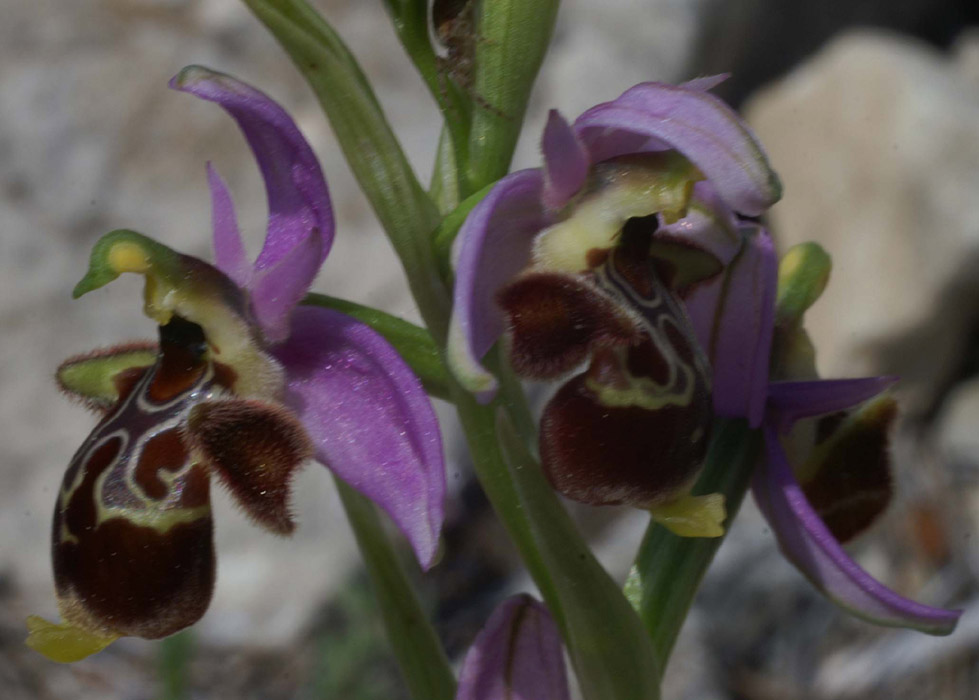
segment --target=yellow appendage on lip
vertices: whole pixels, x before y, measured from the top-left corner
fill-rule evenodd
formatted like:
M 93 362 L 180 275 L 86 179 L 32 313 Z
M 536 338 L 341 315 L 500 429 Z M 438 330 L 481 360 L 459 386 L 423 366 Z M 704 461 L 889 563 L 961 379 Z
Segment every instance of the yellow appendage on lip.
M 67 623 L 56 624 L 34 615 L 27 617 L 28 636 L 25 642 L 27 646 L 42 654 L 50 660 L 62 663 L 71 663 L 85 658 L 100 651 L 116 640 L 118 636 L 104 636 L 79 628 Z
M 722 494 L 715 493 L 701 496 L 684 495 L 670 502 L 648 508 L 653 520 L 662 525 L 675 534 L 684 537 L 705 537 L 710 538 L 723 536 L 724 532 L 723 523 L 726 517 L 725 500 Z

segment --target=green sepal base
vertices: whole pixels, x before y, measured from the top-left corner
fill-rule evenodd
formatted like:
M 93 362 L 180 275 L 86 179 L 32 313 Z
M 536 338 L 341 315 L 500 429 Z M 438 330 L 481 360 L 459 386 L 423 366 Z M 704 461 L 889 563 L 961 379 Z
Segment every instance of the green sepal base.
M 104 410 L 114 405 L 119 398 L 119 390 L 115 380 L 121 372 L 136 368 L 148 367 L 155 362 L 158 351 L 156 345 L 150 342 L 136 342 L 110 348 L 97 350 L 90 353 L 73 357 L 63 362 L 57 370 L 55 376 L 60 388 L 68 395 L 78 399 L 95 409 Z

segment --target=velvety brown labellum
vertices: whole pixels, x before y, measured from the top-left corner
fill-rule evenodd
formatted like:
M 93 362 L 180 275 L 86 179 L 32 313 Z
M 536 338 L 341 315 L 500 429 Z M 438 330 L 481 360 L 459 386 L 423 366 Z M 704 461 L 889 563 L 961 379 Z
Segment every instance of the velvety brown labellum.
M 555 489 L 572 500 L 593 505 L 653 505 L 682 490 L 696 475 L 704 456 L 707 437 L 699 416 L 681 406 L 667 406 L 653 411 L 636 407 L 606 407 L 586 383 L 586 375 L 581 374 L 566 383 L 546 408 L 542 421 L 541 460 L 546 476 Z
M 191 411 L 188 419 L 186 435 L 193 449 L 219 475 L 237 501 L 258 524 L 278 534 L 290 534 L 295 527 L 289 506 L 290 486 L 294 472 L 312 455 L 313 449 L 306 432 L 290 412 L 280 407 L 259 401 L 231 398 L 201 403 Z
M 621 308 L 628 309 L 641 330 L 639 340 L 628 345 L 595 349 L 588 370 L 567 382 L 544 409 L 541 426 L 540 449 L 543 471 L 556 490 L 574 500 L 595 505 L 616 504 L 647 506 L 669 501 L 694 482 L 705 457 L 712 415 L 709 368 L 683 309 L 659 278 L 648 256 L 649 239 L 656 220 L 642 219 L 638 225 L 626 225 L 621 242 L 603 265 L 594 270 L 595 281 Z
M 639 343 L 642 338 L 640 327 L 629 311 L 589 281 L 579 276 L 549 272 L 532 272 L 522 276 L 501 291 L 497 298 L 508 318 L 511 365 L 520 376 L 540 380 L 555 379 L 567 373 L 585 361 L 594 349 Z
M 812 455 L 800 472 L 809 476 L 802 485 L 808 500 L 837 540 L 847 542 L 866 530 L 886 509 L 892 497 L 889 445 L 889 432 L 897 415 L 897 405 L 894 399 L 885 396 L 868 403 L 851 414 L 835 414 L 822 418 L 817 425 L 817 443 Z
M 207 470 L 193 460 L 179 432 L 191 406 L 219 391 L 211 365 L 205 359 L 206 347 L 200 327 L 177 318 L 160 330 L 160 355 L 154 366 L 126 374 L 125 380 L 117 383 L 121 396 L 77 452 L 67 470 L 55 509 L 52 543 L 56 587 L 63 618 L 78 627 L 106 635 L 128 635 L 154 639 L 169 635 L 197 621 L 207 608 L 213 588 L 215 568 Z

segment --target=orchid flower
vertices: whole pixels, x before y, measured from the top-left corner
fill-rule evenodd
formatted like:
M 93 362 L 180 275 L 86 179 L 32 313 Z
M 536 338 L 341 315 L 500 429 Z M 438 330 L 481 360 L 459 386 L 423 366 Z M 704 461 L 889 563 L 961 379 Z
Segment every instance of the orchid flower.
M 456 700 L 570 700 L 570 696 L 560 634 L 546 607 L 528 595 L 517 595 L 506 600 L 497 607 L 467 653 L 462 666 Z
M 908 627 L 935 634 L 949 634 L 954 628 L 961 612 L 930 607 L 905 599 L 876 580 L 848 556 L 841 544 L 862 532 L 883 510 L 889 501 L 890 485 L 886 432 L 896 413 L 896 404 L 888 397 L 877 397 L 896 381 L 893 377 L 817 380 L 812 347 L 800 325 L 803 312 L 819 297 L 829 276 L 829 258 L 814 244 L 804 244 L 787 252 L 779 269 L 771 239 L 763 229 L 753 224 L 742 227 L 746 242 L 723 276 L 694 291 L 687 299 L 687 307 L 701 343 L 708 350 L 714 373 L 714 405 L 717 415 L 747 419 L 751 427 L 763 429 L 766 453 L 751 483 L 754 497 L 788 559 L 829 599 L 863 619 L 882 625 Z M 782 377 L 773 382 L 768 371 L 776 332 L 783 350 L 772 365 Z M 807 418 L 824 417 L 816 424 L 804 425 Z
M 171 87 L 222 106 L 236 121 L 254 153 L 265 182 L 269 208 L 267 238 L 254 264 L 247 260 L 230 195 L 220 176 L 209 166 L 216 267 L 125 229 L 106 234 L 94 247 L 89 271 L 74 290 L 75 297 L 101 287 L 127 271 L 145 275 L 145 313 L 159 325 L 159 343 L 132 344 L 71 359 L 57 371 L 62 387 L 99 412 L 102 419 L 71 461 L 58 496 L 54 519 L 53 552 L 56 588 L 63 625 L 31 617 L 28 644 L 56 661 L 73 661 L 96 652 L 121 635 L 160 639 L 196 622 L 207 610 L 216 576 L 208 482 L 215 474 L 254 523 L 278 534 L 289 534 L 295 527 L 289 508 L 289 480 L 310 456 L 384 508 L 408 539 L 426 569 L 435 559 L 442 520 L 445 477 L 440 433 L 432 407 L 418 379 L 390 345 L 371 328 L 335 310 L 299 305 L 329 252 L 334 234 L 334 219 L 327 185 L 313 152 L 287 113 L 266 95 L 232 77 L 190 66 L 171 80 Z
M 725 509 L 720 495 L 689 496 L 704 461 L 712 416 L 710 366 L 696 339 L 677 293 L 718 274 L 743 245 L 736 214 L 757 216 L 779 198 L 779 183 L 753 134 L 729 107 L 706 91 L 723 78 L 709 78 L 677 86 L 655 83 L 638 84 L 615 100 L 587 110 L 571 125 L 552 110 L 542 137 L 544 168 L 518 171 L 500 180 L 473 210 L 460 231 L 453 312 L 449 338 L 449 363 L 462 384 L 485 402 L 493 397 L 498 383 L 480 360 L 505 330 L 511 364 L 522 378 L 556 380 L 587 362 L 587 370 L 567 380 L 543 412 L 540 441 L 542 468 L 553 486 L 566 497 L 589 504 L 626 504 L 645 508 L 677 534 L 719 537 Z

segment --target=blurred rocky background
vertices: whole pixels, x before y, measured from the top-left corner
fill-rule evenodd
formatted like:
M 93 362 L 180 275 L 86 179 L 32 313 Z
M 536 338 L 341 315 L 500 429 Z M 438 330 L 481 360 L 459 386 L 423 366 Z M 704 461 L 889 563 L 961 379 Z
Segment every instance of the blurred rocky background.
M 925 602 L 966 608 L 959 630 L 946 639 L 870 627 L 831 608 L 780 556 L 757 511 L 747 504 L 709 574 L 683 633 L 663 691 L 667 700 L 755 700 L 917 698 L 967 700 L 979 689 L 979 253 L 979 29 L 979 6 L 972 0 L 603 0 L 565 0 L 515 166 L 537 164 L 537 135 L 551 105 L 571 116 L 643 79 L 677 81 L 705 73 L 732 72 L 719 91 L 746 112 L 782 177 L 786 194 L 769 219 L 781 247 L 813 238 L 835 258 L 831 287 L 808 317 L 823 374 L 898 373 L 906 416 L 894 441 L 894 461 L 900 496 L 885 519 L 853 547 L 862 565 L 898 590 Z M 21 699 L 282 698 L 391 699 L 405 697 L 329 476 L 320 468 L 309 467 L 296 488 L 300 530 L 291 540 L 277 539 L 256 529 L 218 495 L 219 580 L 213 607 L 198 627 L 166 646 L 127 640 L 75 667 L 55 666 L 22 646 L 27 613 L 55 614 L 48 553 L 49 516 L 64 466 L 93 423 L 91 416 L 59 395 L 49 377 L 60 361 L 72 354 L 155 332 L 139 311 L 139 281 L 127 278 L 74 303 L 68 298 L 95 238 L 110 228 L 130 226 L 204 258 L 209 254 L 209 212 L 203 163 L 213 160 L 235 193 L 240 221 L 253 247 L 262 241 L 265 212 L 260 179 L 246 146 L 221 110 L 165 89 L 168 78 L 187 63 L 201 63 L 236 74 L 268 91 L 294 114 L 322 160 L 339 218 L 339 238 L 317 288 L 415 318 L 397 263 L 344 163 L 312 96 L 275 43 L 237 1 L 226 0 L 4 0 L 0 50 L 0 697 Z M 452 497 L 444 563 L 421 584 L 451 653 L 459 656 L 501 595 L 526 584 L 515 556 L 472 479 L 446 410 Z M 396 42 L 379 1 L 315 0 L 361 61 L 419 173 L 428 176 L 438 116 Z M 580 511 L 581 520 L 613 574 L 624 577 L 646 522 L 638 513 Z

